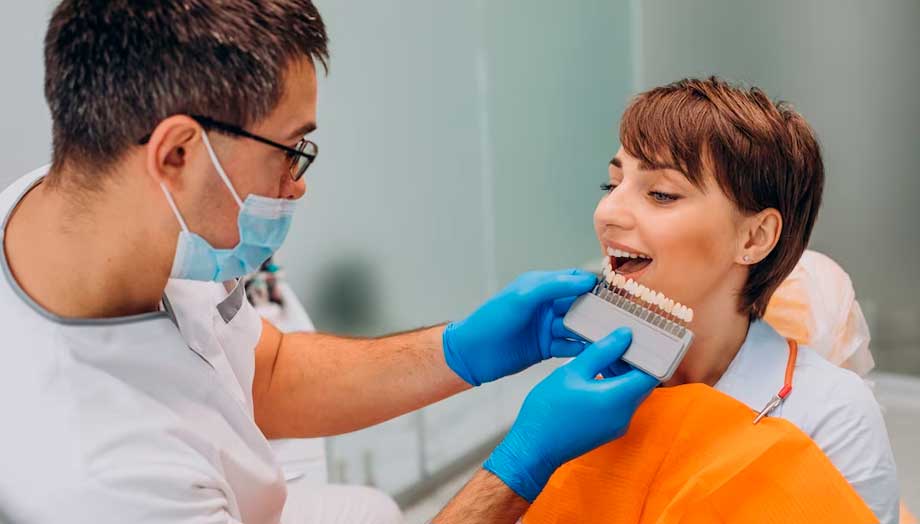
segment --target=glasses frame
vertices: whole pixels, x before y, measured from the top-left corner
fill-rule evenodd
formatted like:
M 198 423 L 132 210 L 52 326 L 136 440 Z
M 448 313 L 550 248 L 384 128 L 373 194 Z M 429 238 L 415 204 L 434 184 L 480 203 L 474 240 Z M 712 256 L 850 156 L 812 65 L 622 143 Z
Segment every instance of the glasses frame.
M 216 130 L 228 134 L 243 138 L 247 138 L 276 148 L 284 152 L 291 158 L 290 175 L 295 182 L 299 181 L 318 156 L 318 146 L 304 136 L 294 149 L 269 139 L 252 133 L 238 126 L 219 121 L 202 115 L 188 115 L 204 128 Z M 294 168 L 298 163 L 298 157 L 302 157 L 307 159 L 306 163 L 295 172 Z M 301 150 L 311 144 L 316 153 L 309 153 L 303 150 Z M 139 140 L 141 145 L 146 144 L 150 139 L 150 134 Z

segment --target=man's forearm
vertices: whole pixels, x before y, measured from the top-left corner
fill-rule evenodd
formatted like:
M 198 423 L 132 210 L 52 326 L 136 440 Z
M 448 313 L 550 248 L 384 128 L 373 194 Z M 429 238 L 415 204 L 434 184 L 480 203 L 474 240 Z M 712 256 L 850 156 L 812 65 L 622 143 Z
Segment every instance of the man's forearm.
M 263 333 L 256 351 L 256 370 L 253 385 L 255 420 L 268 438 L 314 437 L 346 433 L 373 425 L 425 406 L 469 388 L 446 364 L 441 341 L 444 326 L 373 339 L 348 338 L 319 333 L 296 333 L 283 335 L 268 322 L 263 322 Z
M 493 474 L 485 470 L 480 470 L 432 521 L 432 524 L 480 524 L 489 523 L 514 524 L 526 512 L 530 504 L 511 490 L 506 484 Z

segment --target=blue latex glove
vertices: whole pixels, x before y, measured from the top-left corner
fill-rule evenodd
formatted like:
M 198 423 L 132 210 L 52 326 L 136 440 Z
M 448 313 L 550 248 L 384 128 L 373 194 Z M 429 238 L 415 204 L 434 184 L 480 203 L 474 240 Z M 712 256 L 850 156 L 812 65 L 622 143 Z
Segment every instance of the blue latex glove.
M 551 357 L 570 357 L 579 354 L 584 348 L 585 342 L 562 326 L 562 319 L 576 297 L 591 290 L 596 283 L 596 275 L 582 270 L 571 269 L 555 272 L 531 272 L 522 275 L 464 320 L 449 324 L 443 333 L 443 345 L 445 358 L 450 368 L 473 387 L 510 375 Z
M 557 369 L 529 393 L 510 431 L 484 464 L 484 468 L 492 472 L 521 497 L 532 503 L 556 469 L 563 464 L 624 434 L 635 410 L 658 383 L 656 379 L 639 370 L 630 368 L 626 373 L 611 378 L 595 379 L 597 374 L 619 359 L 631 343 L 631 332 L 626 328 L 621 328 L 609 336 L 589 346 L 571 362 Z

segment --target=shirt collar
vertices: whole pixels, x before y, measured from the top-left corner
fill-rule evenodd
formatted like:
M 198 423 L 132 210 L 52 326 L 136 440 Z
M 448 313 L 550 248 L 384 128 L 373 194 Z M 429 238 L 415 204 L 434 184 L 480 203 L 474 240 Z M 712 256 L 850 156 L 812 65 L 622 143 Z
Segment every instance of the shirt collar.
M 760 411 L 783 386 L 786 366 L 788 358 L 788 342 L 768 324 L 760 319 L 751 323 L 745 340 L 729 367 L 714 387 L 718 390 L 731 396 L 756 411 Z

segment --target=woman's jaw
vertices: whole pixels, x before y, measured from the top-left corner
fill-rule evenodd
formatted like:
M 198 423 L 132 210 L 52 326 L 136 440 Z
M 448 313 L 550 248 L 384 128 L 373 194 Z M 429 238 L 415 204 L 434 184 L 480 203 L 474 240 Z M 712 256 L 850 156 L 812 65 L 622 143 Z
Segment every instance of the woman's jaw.
M 683 304 L 694 310 L 692 321 L 688 323 L 695 337 L 684 359 L 671 379 L 663 385 L 672 386 L 688 383 L 704 383 L 712 386 L 719 380 L 732 361 L 746 338 L 749 325 L 749 316 L 738 309 L 738 294 L 747 277 L 746 268 L 737 266 L 726 271 L 723 278 L 691 302 Z M 674 281 L 666 275 L 656 275 L 657 262 L 653 253 L 618 242 L 606 241 L 601 246 L 607 261 L 614 271 L 677 302 L 684 296 L 690 296 L 687 289 L 676 289 L 672 286 L 655 287 L 656 282 L 669 283 Z

